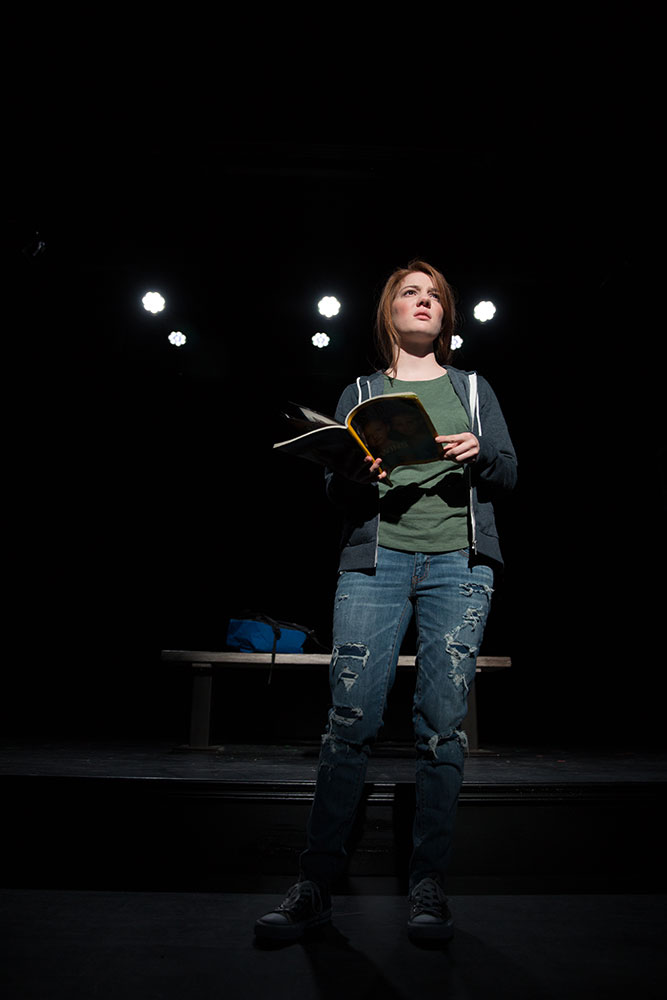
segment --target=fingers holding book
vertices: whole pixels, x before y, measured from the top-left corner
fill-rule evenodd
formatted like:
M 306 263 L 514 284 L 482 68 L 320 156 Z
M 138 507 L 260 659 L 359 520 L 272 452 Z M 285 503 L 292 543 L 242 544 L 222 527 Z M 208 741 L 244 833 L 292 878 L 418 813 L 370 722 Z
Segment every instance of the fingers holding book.
M 387 479 L 387 472 L 381 468 L 382 459 L 380 458 L 373 459 L 372 455 L 366 455 L 364 460 L 367 464 L 369 477 L 371 482 Z
M 462 433 L 447 435 L 440 435 L 435 438 L 435 441 L 443 446 L 443 458 L 448 459 L 452 459 L 460 463 L 474 461 L 480 450 L 479 440 L 471 432 L 464 432 Z

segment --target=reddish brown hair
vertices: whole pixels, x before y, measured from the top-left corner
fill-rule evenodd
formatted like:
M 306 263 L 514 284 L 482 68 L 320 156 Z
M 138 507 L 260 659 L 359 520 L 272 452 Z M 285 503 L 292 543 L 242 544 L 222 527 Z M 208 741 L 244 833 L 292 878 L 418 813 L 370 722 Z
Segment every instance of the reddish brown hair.
M 456 316 L 454 292 L 440 271 L 422 260 L 413 260 L 405 268 L 397 268 L 389 277 L 381 294 L 377 310 L 375 328 L 375 341 L 383 368 L 391 372 L 397 364 L 400 344 L 400 338 L 392 319 L 392 305 L 401 283 L 408 274 L 415 272 L 423 273 L 430 277 L 434 287 L 438 293 L 443 310 L 443 320 L 440 332 L 434 344 L 435 359 L 442 365 L 448 362 L 451 354 L 451 342 L 455 327 Z

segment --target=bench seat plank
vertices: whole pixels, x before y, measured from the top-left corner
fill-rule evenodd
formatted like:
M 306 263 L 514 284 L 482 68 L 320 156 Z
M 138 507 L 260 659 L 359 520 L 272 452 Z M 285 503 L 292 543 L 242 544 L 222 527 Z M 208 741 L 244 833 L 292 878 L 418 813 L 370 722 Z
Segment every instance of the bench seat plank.
M 182 662 L 192 664 L 216 664 L 232 666 L 265 666 L 271 664 L 272 658 L 271 653 L 202 651 L 182 650 L 164 650 L 161 657 L 165 661 Z M 274 666 L 285 666 L 328 665 L 331 657 L 330 653 L 316 654 L 308 653 L 298 654 L 276 653 Z M 477 661 L 477 671 L 509 668 L 511 664 L 511 657 L 489 656 L 478 656 Z M 415 666 L 416 655 L 399 655 L 398 666 L 403 667 Z

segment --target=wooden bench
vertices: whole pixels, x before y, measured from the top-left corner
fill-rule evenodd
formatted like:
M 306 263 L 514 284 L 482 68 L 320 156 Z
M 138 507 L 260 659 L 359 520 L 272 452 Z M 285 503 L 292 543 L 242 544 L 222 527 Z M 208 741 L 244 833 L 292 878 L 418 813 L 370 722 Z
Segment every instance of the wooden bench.
M 220 667 L 249 669 L 279 669 L 328 668 L 331 654 L 276 654 L 273 668 L 271 653 L 251 653 L 180 650 L 163 650 L 161 656 L 163 661 L 183 663 L 193 671 L 189 748 L 195 750 L 210 749 L 210 723 L 213 670 Z M 479 748 L 475 688 L 473 684 L 468 696 L 468 711 L 463 727 L 467 735 L 470 750 Z M 477 673 L 509 668 L 511 664 L 511 657 L 479 656 L 477 660 Z M 398 662 L 398 669 L 415 668 L 415 655 L 400 655 Z

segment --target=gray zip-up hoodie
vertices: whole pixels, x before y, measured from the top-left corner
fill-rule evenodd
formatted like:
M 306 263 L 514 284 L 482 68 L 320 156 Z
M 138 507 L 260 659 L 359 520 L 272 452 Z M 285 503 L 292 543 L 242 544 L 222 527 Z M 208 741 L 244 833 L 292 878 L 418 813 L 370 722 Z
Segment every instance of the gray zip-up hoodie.
M 488 382 L 474 372 L 465 372 L 448 366 L 446 370 L 453 386 L 468 416 L 471 430 L 479 440 L 480 450 L 475 461 L 466 467 L 469 489 L 469 529 L 471 558 L 502 565 L 502 558 L 495 521 L 493 502 L 500 494 L 514 488 L 517 476 L 517 459 L 499 403 Z M 326 469 L 325 473 L 327 496 L 345 516 L 339 570 L 368 570 L 376 567 L 379 524 L 379 491 L 376 484 L 358 484 Z M 351 409 L 364 400 L 383 393 L 383 372 L 376 372 L 369 376 L 362 376 L 342 392 L 336 412 L 336 419 L 343 424 Z

